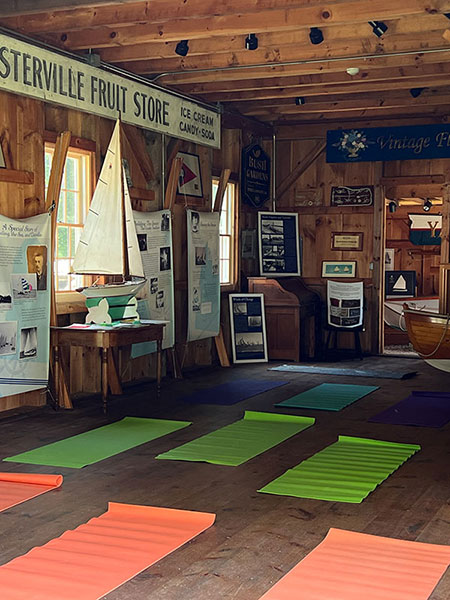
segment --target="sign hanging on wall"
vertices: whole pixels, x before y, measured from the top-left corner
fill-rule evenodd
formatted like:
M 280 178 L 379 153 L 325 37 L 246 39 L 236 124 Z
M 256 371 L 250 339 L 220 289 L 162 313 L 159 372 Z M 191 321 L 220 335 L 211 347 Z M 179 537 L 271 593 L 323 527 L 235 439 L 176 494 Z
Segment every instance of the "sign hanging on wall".
M 231 332 L 232 350 L 234 363 L 238 363 L 267 362 L 268 358 L 265 322 L 264 303 L 264 294 L 230 294 L 229 299 Z
M 258 212 L 259 247 L 260 269 L 261 276 L 277 277 L 301 275 L 298 224 L 298 213 L 286 213 Z
M 0 89 L 112 119 L 121 118 L 123 122 L 140 127 L 215 148 L 220 148 L 220 114 L 213 109 L 173 94 L 149 83 L 141 82 L 128 77 L 114 74 L 104 69 L 91 66 L 76 58 L 61 54 L 0 33 Z
M 427 214 L 408 214 L 410 222 L 410 232 L 409 237 L 411 242 L 416 245 L 441 245 L 442 215 L 429 213 Z
M 441 158 L 450 158 L 450 124 L 438 124 L 413 126 L 368 128 L 358 128 L 347 130 L 327 130 L 327 163 L 335 163 L 374 161 L 409 160 Z
M 270 158 L 267 153 L 263 150 L 259 144 L 252 144 L 242 149 L 242 171 L 241 192 L 243 202 L 257 208 L 261 208 L 270 198 L 271 173 L 271 163 Z
M 331 188 L 331 206 L 369 206 L 373 204 L 373 186 L 337 186 Z

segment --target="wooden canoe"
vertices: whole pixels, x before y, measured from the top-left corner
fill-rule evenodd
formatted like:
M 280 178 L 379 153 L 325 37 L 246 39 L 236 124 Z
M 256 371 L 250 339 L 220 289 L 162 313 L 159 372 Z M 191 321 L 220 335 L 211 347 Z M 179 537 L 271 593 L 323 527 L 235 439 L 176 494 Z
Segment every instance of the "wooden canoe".
M 445 315 L 422 311 L 416 311 L 404 306 L 404 317 L 409 338 L 415 350 L 426 362 L 435 367 L 445 371 L 450 371 L 450 315 Z

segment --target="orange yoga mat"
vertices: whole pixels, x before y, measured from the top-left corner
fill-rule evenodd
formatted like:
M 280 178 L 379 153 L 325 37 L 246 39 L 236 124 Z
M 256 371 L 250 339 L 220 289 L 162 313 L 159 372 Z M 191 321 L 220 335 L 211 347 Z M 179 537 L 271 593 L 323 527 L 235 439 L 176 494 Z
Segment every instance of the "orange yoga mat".
M 8 473 L 0 472 L 0 511 L 5 510 L 62 485 L 63 479 L 62 475 L 39 474 L 21 473 Z
M 107 512 L 52 540 L 43 546 L 38 547 L 0 567 L 0 600 L 97 600 L 184 544 L 211 526 L 216 518 L 214 514 L 136 505 L 109 503 Z
M 330 529 L 325 539 L 308 555 L 264 595 L 261 600 L 427 600 L 450 563 L 450 546 L 436 545 L 381 537 L 336 529 Z

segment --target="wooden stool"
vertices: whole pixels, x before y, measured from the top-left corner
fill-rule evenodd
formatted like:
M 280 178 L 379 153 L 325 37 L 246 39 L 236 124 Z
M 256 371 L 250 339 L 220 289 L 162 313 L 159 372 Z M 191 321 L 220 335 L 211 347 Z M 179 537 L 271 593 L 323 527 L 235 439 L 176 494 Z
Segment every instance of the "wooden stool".
M 356 357 L 358 357 L 363 361 L 363 355 L 359 333 L 364 330 L 363 326 L 352 328 L 339 327 L 335 327 L 328 325 L 326 328 L 328 331 L 325 347 L 325 354 L 327 358 L 330 348 L 330 344 L 332 340 L 332 336 L 334 332 L 334 338 L 333 349 L 337 355 L 338 351 L 337 344 L 338 338 L 338 333 L 341 332 L 349 333 L 353 332 L 354 336 L 354 348 Z

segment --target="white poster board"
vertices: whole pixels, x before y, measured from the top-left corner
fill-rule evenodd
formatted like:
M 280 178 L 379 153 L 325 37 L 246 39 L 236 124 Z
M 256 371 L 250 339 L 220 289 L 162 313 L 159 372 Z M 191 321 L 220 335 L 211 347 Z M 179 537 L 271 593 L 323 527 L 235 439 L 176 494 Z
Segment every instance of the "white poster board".
M 292 276 L 301 276 L 298 223 L 298 213 L 290 213 L 258 212 L 258 227 L 260 272 L 261 276 L 275 277 Z
M 263 294 L 229 294 L 229 301 L 233 363 L 244 363 L 267 362 L 268 358 L 265 319 L 264 302 L 264 298 Z
M 144 270 L 144 274 L 147 279 L 144 295 L 144 299 L 138 302 L 138 311 L 141 319 L 160 320 L 168 322 L 164 329 L 164 335 L 162 345 L 163 349 L 173 347 L 175 343 L 174 283 L 173 274 L 173 257 L 171 217 L 170 209 L 156 212 L 143 212 L 133 211 L 138 241 Z M 156 351 L 156 342 L 151 342 L 140 344 L 134 344 L 132 350 L 132 358 Z
M 188 280 L 188 323 L 187 342 L 217 336 L 220 328 L 220 303 L 219 246 L 219 212 L 212 213 L 200 212 L 188 209 L 187 214 Z
M 363 311 L 364 305 L 363 282 L 345 282 L 327 281 L 327 302 L 328 324 L 335 327 L 352 328 L 361 326 L 363 323 Z
M 18 221 L 0 215 L 0 397 L 22 393 L 47 387 L 48 381 L 51 271 L 50 264 L 50 215 L 46 213 Z

